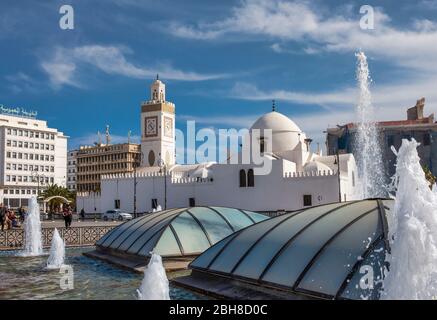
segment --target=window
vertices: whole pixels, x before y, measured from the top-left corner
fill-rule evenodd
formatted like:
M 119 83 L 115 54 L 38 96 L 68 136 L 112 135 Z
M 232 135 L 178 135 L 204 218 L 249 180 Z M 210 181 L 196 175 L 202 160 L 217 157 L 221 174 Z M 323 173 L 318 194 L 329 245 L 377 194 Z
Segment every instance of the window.
M 120 209 L 120 201 L 121 200 L 117 199 L 114 201 L 115 203 L 114 205 L 115 209 Z
M 239 173 L 239 186 L 242 187 L 246 187 L 246 173 L 244 169 L 241 169 Z
M 6 163 L 6 170 L 11 170 L 11 164 L 10 163 Z
M 431 143 L 431 137 L 429 133 L 425 133 L 423 137 L 423 145 L 425 146 L 429 146 Z
M 189 207 L 195 207 L 195 198 L 189 198 Z
M 303 195 L 303 206 L 312 206 L 312 195 Z
M 352 173 L 352 186 L 355 187 L 355 174 L 353 170 Z
M 265 147 L 265 142 L 264 137 L 260 137 L 260 152 L 263 153 L 264 153 Z
M 250 187 L 254 187 L 254 171 L 253 169 L 249 169 L 248 171 L 247 178 L 248 182 L 247 180 L 247 186 Z
M 9 146 L 10 148 L 11 144 L 11 140 L 7 140 L 7 146 Z
M 389 147 L 393 146 L 394 144 L 394 137 L 393 135 L 389 135 L 388 137 L 387 135 L 387 143 Z
M 7 156 L 6 154 L 7 158 L 11 158 L 11 152 L 7 152 Z
M 158 203 L 157 199 L 152 199 L 152 209 L 157 209 L 158 205 Z

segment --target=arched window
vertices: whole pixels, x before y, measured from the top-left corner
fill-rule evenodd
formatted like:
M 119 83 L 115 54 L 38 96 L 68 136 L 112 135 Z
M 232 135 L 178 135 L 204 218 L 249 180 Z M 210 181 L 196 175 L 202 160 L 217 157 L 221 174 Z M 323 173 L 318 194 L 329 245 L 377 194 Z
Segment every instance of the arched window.
M 246 187 L 246 174 L 245 170 L 241 169 L 239 173 L 239 183 L 240 187 Z
M 254 173 L 253 169 L 249 169 L 248 171 L 247 180 L 247 186 L 250 187 L 254 187 Z
M 355 174 L 353 170 L 352 173 L 352 186 L 355 187 Z
M 264 153 L 265 151 L 265 142 L 264 137 L 261 137 L 260 140 L 260 153 Z
M 155 155 L 153 151 L 154 150 L 150 150 L 148 156 L 148 161 L 150 166 L 153 166 L 155 162 Z

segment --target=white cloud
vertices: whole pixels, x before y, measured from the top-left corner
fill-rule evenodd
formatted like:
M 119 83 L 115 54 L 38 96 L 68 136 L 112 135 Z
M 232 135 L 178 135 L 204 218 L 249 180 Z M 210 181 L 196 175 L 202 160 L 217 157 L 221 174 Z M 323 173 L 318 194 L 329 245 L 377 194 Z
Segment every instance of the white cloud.
M 36 80 L 26 73 L 20 71 L 15 74 L 6 75 L 4 79 L 8 82 L 5 86 L 14 94 L 19 94 L 24 92 L 29 93 L 36 93 L 40 92 L 41 84 Z
M 390 17 L 379 8 L 375 8 L 375 30 L 362 30 L 359 24 L 360 16 L 357 11 L 354 16 L 349 10 L 344 10 L 343 15 L 331 13 L 327 14 L 320 9 L 311 5 L 308 1 L 298 1 L 290 2 L 282 0 L 255 0 L 251 1 L 242 1 L 240 5 L 232 9 L 230 17 L 220 21 L 210 22 L 200 22 L 195 25 L 172 25 L 169 30 L 175 35 L 180 37 L 198 39 L 225 39 L 230 35 L 254 36 L 285 41 L 303 42 L 307 47 L 305 53 L 313 54 L 320 51 L 353 52 L 360 48 L 371 54 L 397 63 L 401 66 L 418 69 L 422 71 L 437 70 L 437 32 L 436 23 L 430 20 L 412 21 L 412 24 L 401 29 L 392 26 Z M 278 44 L 274 44 L 271 48 L 277 52 L 283 52 L 282 47 Z M 435 1 L 425 1 L 428 6 L 434 5 Z
M 79 87 L 80 79 L 79 69 L 88 66 L 92 66 L 105 73 L 113 75 L 119 75 L 132 78 L 141 79 L 154 77 L 158 72 L 164 79 L 186 81 L 200 81 L 217 79 L 230 76 L 226 74 L 204 74 L 176 69 L 166 63 L 152 68 L 147 67 L 137 66 L 127 60 L 126 55 L 132 53 L 130 49 L 125 47 L 117 46 L 88 45 L 69 49 L 61 47 L 56 48 L 53 56 L 48 60 L 42 62 L 41 66 L 48 75 L 51 83 L 53 87 L 58 88 L 64 85 L 69 85 Z
M 49 62 L 42 62 L 41 66 L 45 72 L 49 75 L 50 82 L 55 89 L 59 88 L 65 85 L 70 85 L 76 87 L 81 87 L 75 78 L 75 74 L 76 66 L 74 63 L 60 61 L 58 58 L 53 61 Z
M 257 101 L 270 100 L 274 99 L 294 103 L 306 105 L 310 104 L 313 105 L 318 105 L 329 109 L 329 106 L 336 106 L 353 105 L 356 101 L 356 90 L 353 88 L 345 88 L 345 89 L 332 92 L 319 93 L 309 92 L 302 92 L 282 90 L 263 91 L 256 87 L 255 85 L 241 82 L 237 82 L 230 92 L 230 97 L 240 99 Z

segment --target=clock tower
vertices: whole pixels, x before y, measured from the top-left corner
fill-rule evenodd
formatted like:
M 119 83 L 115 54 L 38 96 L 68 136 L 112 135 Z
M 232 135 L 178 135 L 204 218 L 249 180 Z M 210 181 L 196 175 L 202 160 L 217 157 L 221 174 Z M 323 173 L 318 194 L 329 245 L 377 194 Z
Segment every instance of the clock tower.
M 158 166 L 160 159 L 167 165 L 173 165 L 175 162 L 175 106 L 173 103 L 166 101 L 165 92 L 165 85 L 157 76 L 156 80 L 151 84 L 150 94 L 151 100 L 143 102 L 141 106 L 141 150 L 143 154 L 142 162 L 141 166 Z

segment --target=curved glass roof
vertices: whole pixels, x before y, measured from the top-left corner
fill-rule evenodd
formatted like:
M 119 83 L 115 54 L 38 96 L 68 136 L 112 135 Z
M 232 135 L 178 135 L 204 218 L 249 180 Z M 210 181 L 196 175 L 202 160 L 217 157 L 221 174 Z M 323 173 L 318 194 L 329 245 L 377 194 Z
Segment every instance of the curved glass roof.
M 272 218 L 232 234 L 207 250 L 193 261 L 190 265 L 192 269 L 242 280 L 300 294 L 331 299 L 337 298 L 354 299 L 364 298 L 377 299 L 381 288 L 387 241 L 387 229 L 386 210 L 390 210 L 391 200 L 375 200 L 329 204 L 310 208 Z M 373 289 L 361 289 L 360 280 L 366 273 L 362 267 L 372 267 L 374 279 Z
M 197 255 L 231 234 L 255 223 L 268 219 L 268 217 L 251 211 L 220 207 L 194 207 L 190 208 L 173 209 L 150 214 L 128 221 L 109 232 L 96 243 L 97 248 L 109 249 L 119 252 L 136 255 L 147 256 L 152 251 L 164 257 Z

